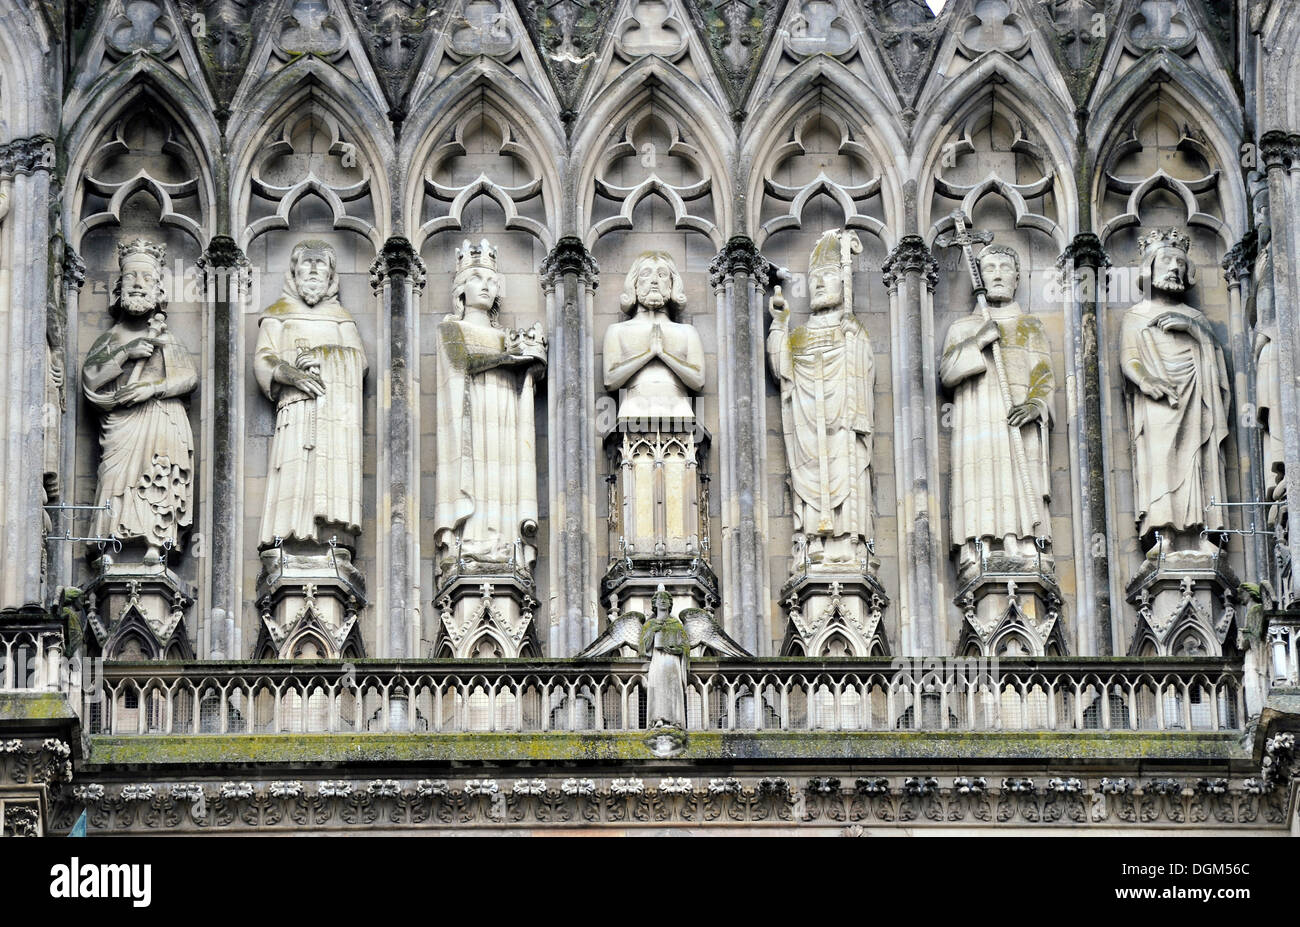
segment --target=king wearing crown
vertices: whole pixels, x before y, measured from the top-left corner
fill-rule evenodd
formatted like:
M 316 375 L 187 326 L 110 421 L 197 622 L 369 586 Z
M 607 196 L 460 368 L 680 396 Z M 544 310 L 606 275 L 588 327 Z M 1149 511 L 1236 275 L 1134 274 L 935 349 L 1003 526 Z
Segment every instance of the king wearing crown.
M 771 370 L 780 384 L 782 419 L 794 505 L 795 542 L 815 570 L 833 564 L 858 564 L 867 559 L 866 543 L 872 536 L 871 456 L 874 421 L 874 375 L 872 351 L 867 333 L 853 312 L 851 255 L 862 250 L 856 232 L 834 230 L 824 233 L 811 254 L 808 276 L 812 312 L 807 324 L 789 332 L 789 310 L 778 286 L 769 304 L 773 318 L 767 345 Z
M 1140 536 L 1151 557 L 1213 554 L 1216 542 L 1201 533 L 1224 528 L 1221 510 L 1210 503 L 1228 498 L 1222 446 L 1228 434 L 1230 391 L 1223 351 L 1203 312 L 1182 301 L 1191 281 L 1188 237 L 1177 229 L 1159 229 L 1141 238 L 1142 261 L 1138 280 L 1146 296 L 1123 316 L 1120 365 L 1128 384 L 1128 406 L 1135 493 L 1135 512 Z
M 457 268 L 452 291 L 453 308 L 437 328 L 437 378 L 438 390 L 435 537 L 439 567 L 445 578 L 468 564 L 510 565 L 526 575 L 536 560 L 538 517 L 534 407 L 536 382 L 545 374 L 547 344 L 538 324 L 527 330 L 503 329 L 498 320 L 503 291 L 495 248 L 485 240 L 476 245 L 466 240 L 457 253 Z
M 96 504 L 103 509 L 95 515 L 94 534 L 117 539 L 127 548 L 143 546 L 143 564 L 164 567 L 168 550 L 176 548 L 192 520 L 193 436 L 184 398 L 197 387 L 197 373 L 188 352 L 166 325 L 167 300 L 162 281 L 164 246 L 143 238 L 118 245 L 120 276 L 114 287 L 110 311 L 115 323 L 94 342 L 82 368 L 83 389 L 89 401 L 103 412 Z M 113 557 L 105 552 L 105 565 Z

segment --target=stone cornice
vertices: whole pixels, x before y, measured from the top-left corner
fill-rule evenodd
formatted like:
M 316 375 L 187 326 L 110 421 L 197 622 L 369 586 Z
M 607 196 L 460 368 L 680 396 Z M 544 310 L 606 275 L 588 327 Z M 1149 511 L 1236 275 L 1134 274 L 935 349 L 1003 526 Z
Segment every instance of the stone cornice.
M 45 134 L 31 137 L 16 139 L 0 145 L 0 179 L 7 179 L 17 175 L 30 175 L 38 171 L 53 171 L 56 161 L 56 153 L 53 139 Z
M 891 251 L 882 267 L 885 285 L 888 290 L 893 291 L 896 287 L 900 278 L 909 273 L 918 273 L 923 275 L 928 289 L 933 290 L 938 280 L 938 263 L 925 243 L 924 239 L 918 235 L 908 235 L 901 238 L 898 245 Z
M 710 263 L 710 283 L 715 289 L 723 285 L 725 281 L 738 273 L 746 274 L 754 278 L 756 283 L 764 289 L 769 286 L 774 267 L 760 252 L 754 241 L 746 236 L 732 236 Z
M 67 831 L 84 808 L 91 831 L 129 833 L 277 830 L 306 832 L 324 827 L 418 829 L 526 827 L 731 826 L 737 825 L 834 827 L 873 826 L 1059 826 L 1063 824 L 1142 828 L 1156 824 L 1232 830 L 1285 830 L 1286 790 L 1258 778 L 1241 780 L 1215 775 L 1147 777 L 1081 776 L 1067 770 L 1032 775 L 931 775 L 926 769 L 900 775 L 821 775 L 806 779 L 773 771 L 762 776 L 674 776 L 622 774 L 618 777 L 545 776 L 530 768 L 506 776 L 465 779 L 358 779 L 249 781 L 89 783 L 62 790 L 54 802 L 50 830 Z
M 397 276 L 409 278 L 416 289 L 423 289 L 426 279 L 426 271 L 424 263 L 408 239 L 401 236 L 395 236 L 386 240 L 382 248 L 370 268 L 370 284 L 377 293 L 389 277 Z
M 550 290 L 555 289 L 561 277 L 568 274 L 575 274 L 594 289 L 598 283 L 599 265 L 580 239 L 574 236 L 566 236 L 561 238 L 541 262 L 540 271 L 544 288 Z

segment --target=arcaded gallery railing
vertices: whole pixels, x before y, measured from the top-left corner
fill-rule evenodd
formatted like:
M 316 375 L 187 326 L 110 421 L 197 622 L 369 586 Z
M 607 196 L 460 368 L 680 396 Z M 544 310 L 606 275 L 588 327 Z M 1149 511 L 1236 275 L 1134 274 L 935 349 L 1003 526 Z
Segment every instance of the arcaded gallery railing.
M 239 663 L 102 664 L 85 674 L 83 720 L 91 734 L 174 735 L 298 733 L 612 732 L 644 730 L 646 726 L 647 679 L 641 662 L 629 660 L 597 664 L 563 661 L 425 662 L 366 661 L 358 664 Z M 1215 660 L 1162 659 L 1134 660 L 1009 661 L 901 668 L 887 660 L 833 662 L 792 659 L 755 662 L 693 661 L 688 684 L 688 729 L 727 731 L 903 731 L 914 730 L 1005 731 L 1240 731 L 1245 715 L 1240 669 Z

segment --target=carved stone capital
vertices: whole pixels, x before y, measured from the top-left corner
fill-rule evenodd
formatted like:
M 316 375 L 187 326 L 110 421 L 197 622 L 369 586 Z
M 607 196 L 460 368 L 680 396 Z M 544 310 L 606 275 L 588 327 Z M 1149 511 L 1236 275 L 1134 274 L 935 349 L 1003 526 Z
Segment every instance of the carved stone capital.
M 1256 231 L 1252 230 L 1245 235 L 1241 240 L 1227 251 L 1221 263 L 1225 278 L 1230 287 L 1240 285 L 1242 281 L 1250 276 L 1256 258 L 1258 247 L 1258 236 Z
M 63 261 L 63 276 L 64 284 L 67 289 L 79 292 L 84 284 L 86 273 L 86 263 L 74 249 L 65 245 Z
M 370 268 L 370 281 L 373 289 L 378 292 L 388 277 L 394 275 L 408 277 L 417 289 L 422 289 L 426 279 L 425 265 L 408 239 L 401 236 L 394 236 L 385 241 L 383 247 Z
M 208 298 L 214 300 L 236 299 L 239 292 L 247 292 L 252 280 L 251 264 L 234 239 L 228 236 L 220 235 L 213 237 L 204 253 L 197 259 L 197 266 L 204 279 Z
M 903 237 L 887 258 L 882 267 L 885 284 L 888 290 L 893 291 L 902 276 L 909 273 L 923 274 L 928 289 L 933 290 L 937 282 L 938 274 L 938 264 L 921 236 L 915 235 L 908 235 Z
M 233 238 L 221 234 L 212 238 L 207 249 L 198 260 L 201 271 L 210 268 L 232 268 L 248 266 L 249 261 Z
M 754 241 L 746 236 L 732 236 L 710 263 L 710 283 L 715 288 L 722 286 L 726 280 L 738 273 L 751 275 L 761 287 L 766 288 L 769 284 L 774 267 L 760 252 Z
M 561 238 L 541 263 L 542 282 L 545 289 L 552 290 L 556 288 L 561 277 L 567 274 L 576 274 L 586 283 L 594 288 L 598 282 L 599 266 L 580 239 L 574 236 L 566 236 Z
M 1279 130 L 1273 130 L 1265 133 L 1261 136 L 1259 146 L 1260 157 L 1267 171 L 1288 167 L 1293 163 L 1296 154 L 1295 137 Z
M 1058 268 L 1065 269 L 1069 266 L 1098 268 L 1111 266 L 1111 262 L 1097 235 L 1091 232 L 1079 233 L 1059 256 L 1057 262 Z
M 30 175 L 38 171 L 53 171 L 56 161 L 54 141 L 48 134 L 13 140 L 0 146 L 0 179 L 7 179 L 19 174 Z

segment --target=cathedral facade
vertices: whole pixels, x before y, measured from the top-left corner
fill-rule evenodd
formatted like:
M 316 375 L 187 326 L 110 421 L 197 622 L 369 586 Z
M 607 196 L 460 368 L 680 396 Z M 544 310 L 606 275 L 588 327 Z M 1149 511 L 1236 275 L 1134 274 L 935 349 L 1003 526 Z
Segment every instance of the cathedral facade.
M 1292 766 L 1300 712 L 1300 593 L 1293 585 L 1289 506 L 1300 495 L 1300 314 L 1300 22 L 1284 0 L 948 0 L 937 13 L 921 0 L 0 0 L 0 375 L 3 379 L 0 600 L 0 816 L 5 834 L 134 833 L 719 829 L 767 833 L 1062 831 L 1300 834 Z

